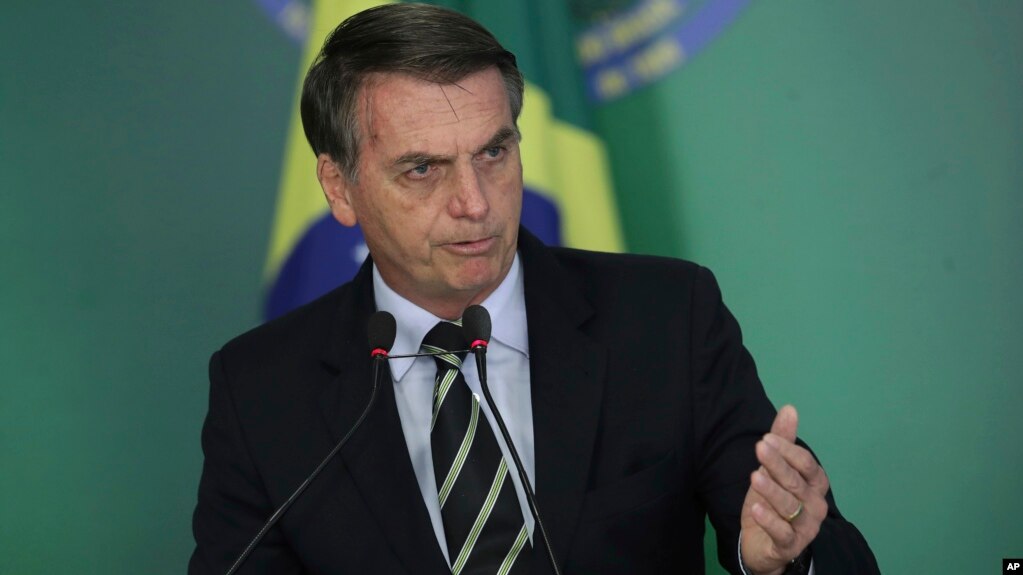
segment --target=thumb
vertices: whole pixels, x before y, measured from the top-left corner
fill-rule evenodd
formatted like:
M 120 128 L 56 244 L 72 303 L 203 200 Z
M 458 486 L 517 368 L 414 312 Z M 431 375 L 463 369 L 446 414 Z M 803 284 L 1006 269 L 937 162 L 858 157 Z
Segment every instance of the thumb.
M 785 405 L 779 411 L 771 427 L 771 433 L 778 435 L 790 441 L 794 442 L 796 438 L 798 423 L 798 414 L 795 408 L 791 405 Z

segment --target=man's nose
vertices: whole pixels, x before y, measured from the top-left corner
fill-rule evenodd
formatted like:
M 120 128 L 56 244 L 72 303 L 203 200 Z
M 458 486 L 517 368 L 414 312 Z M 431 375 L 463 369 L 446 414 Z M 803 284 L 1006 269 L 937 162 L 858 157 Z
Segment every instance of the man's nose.
M 455 191 L 450 201 L 449 208 L 452 217 L 460 218 L 481 219 L 485 217 L 489 210 L 489 205 L 485 196 L 483 182 L 475 166 L 471 165 L 457 166 L 456 171 Z

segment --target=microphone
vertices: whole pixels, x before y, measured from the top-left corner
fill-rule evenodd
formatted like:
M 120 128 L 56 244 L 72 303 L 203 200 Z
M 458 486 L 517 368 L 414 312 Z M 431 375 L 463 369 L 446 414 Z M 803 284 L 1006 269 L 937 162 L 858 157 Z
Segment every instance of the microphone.
M 344 436 L 313 471 L 295 490 L 281 506 L 274 512 L 230 568 L 225 575 L 232 575 L 236 572 L 267 533 L 281 518 L 347 442 L 364 421 L 376 399 L 378 384 L 379 367 L 387 358 L 388 352 L 393 345 L 396 335 L 396 320 L 389 312 L 377 311 L 370 317 L 367 329 L 368 340 L 374 367 L 371 393 L 368 403 L 360 416 Z
M 467 337 L 471 341 L 470 350 L 475 352 L 481 347 L 485 349 L 491 336 L 492 328 L 491 318 L 489 312 L 482 305 L 472 305 L 465 310 L 462 317 L 463 331 Z
M 370 317 L 367 330 L 369 346 L 371 349 L 371 357 L 375 360 L 386 358 L 391 347 L 392 347 L 396 337 L 396 321 L 392 314 L 382 311 L 378 311 Z M 379 366 L 379 361 L 374 363 Z
M 541 518 L 532 487 L 504 421 L 492 397 L 488 383 L 485 357 L 492 330 L 492 324 L 489 312 L 481 305 L 472 305 L 463 312 L 462 320 L 463 332 L 470 343 L 470 350 L 475 355 L 477 369 L 483 393 L 512 457 L 526 496 L 528 505 L 535 522 L 536 529 L 540 534 L 547 552 L 549 560 L 555 575 L 560 575 L 560 570 L 546 530 Z

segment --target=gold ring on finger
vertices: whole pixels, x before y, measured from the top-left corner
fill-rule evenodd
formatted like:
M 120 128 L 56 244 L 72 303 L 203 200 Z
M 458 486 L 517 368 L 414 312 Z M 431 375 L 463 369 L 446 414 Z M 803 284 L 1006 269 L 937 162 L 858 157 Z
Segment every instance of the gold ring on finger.
M 792 513 L 784 518 L 788 522 L 790 523 L 800 516 L 803 511 L 804 507 L 802 502 L 800 501 L 797 509 Z

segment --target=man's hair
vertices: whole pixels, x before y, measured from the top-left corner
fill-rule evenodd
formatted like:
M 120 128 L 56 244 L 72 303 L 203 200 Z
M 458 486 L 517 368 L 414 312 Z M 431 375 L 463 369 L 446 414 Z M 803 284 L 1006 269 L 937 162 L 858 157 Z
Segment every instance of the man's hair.
M 513 55 L 502 47 L 490 32 L 473 20 L 457 12 L 431 5 L 396 3 L 365 10 L 346 19 L 329 36 L 305 78 L 301 98 L 301 115 L 305 134 L 315 154 L 327 153 L 336 163 L 349 181 L 356 182 L 360 139 L 357 111 L 358 96 L 368 76 L 379 73 L 398 73 L 440 84 L 453 84 L 469 75 L 496 66 L 502 75 L 511 109 L 512 117 L 516 122 L 522 107 L 524 82 Z

